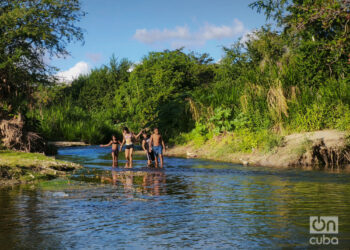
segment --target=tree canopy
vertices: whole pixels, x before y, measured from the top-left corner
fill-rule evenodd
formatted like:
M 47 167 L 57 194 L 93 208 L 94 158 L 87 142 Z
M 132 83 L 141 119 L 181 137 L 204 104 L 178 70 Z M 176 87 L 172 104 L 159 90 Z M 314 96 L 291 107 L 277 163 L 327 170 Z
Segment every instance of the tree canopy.
M 307 47 L 311 48 L 319 53 L 323 53 L 324 59 L 323 63 L 327 65 L 330 74 L 332 74 L 337 63 L 346 61 L 350 61 L 350 7 L 349 0 L 261 0 L 250 4 L 251 8 L 256 8 L 258 12 L 264 12 L 267 18 L 275 20 L 279 26 L 283 27 L 285 32 L 294 42 L 303 44 Z
M 75 24 L 86 14 L 81 9 L 81 5 L 79 0 L 0 0 L 0 111 L 15 112 L 27 106 L 24 103 L 31 99 L 32 87 L 40 83 L 47 83 L 54 79 L 50 75 L 54 69 L 47 64 L 46 59 L 55 56 L 59 57 L 69 55 L 66 47 L 69 42 L 76 41 L 83 41 L 83 30 Z

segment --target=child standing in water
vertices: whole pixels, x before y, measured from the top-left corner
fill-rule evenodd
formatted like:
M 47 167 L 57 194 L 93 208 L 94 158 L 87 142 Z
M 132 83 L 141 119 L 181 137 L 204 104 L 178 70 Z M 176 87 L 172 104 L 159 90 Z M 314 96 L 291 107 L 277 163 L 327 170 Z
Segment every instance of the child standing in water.
M 112 139 L 109 143 L 105 145 L 101 144 L 100 147 L 107 147 L 111 145 L 112 145 L 112 153 L 111 151 L 112 156 L 112 160 L 113 162 L 112 167 L 118 166 L 118 144 L 120 144 L 120 141 L 118 141 L 115 135 L 112 135 Z
M 120 147 L 120 151 L 121 151 L 124 144 L 125 144 L 125 157 L 127 161 L 126 166 L 126 168 L 132 168 L 132 158 L 134 149 L 133 140 L 138 138 L 141 134 L 142 130 L 135 136 L 132 132 L 131 133 L 127 127 L 124 127 L 123 132 L 123 141 Z
M 147 165 L 150 166 L 154 160 L 154 155 L 153 151 L 150 151 L 149 148 L 149 143 L 150 139 L 145 131 L 143 131 L 142 134 L 142 149 L 146 152 L 147 158 Z
M 153 150 L 155 158 L 155 166 L 157 169 L 158 165 L 158 155 L 160 159 L 160 167 L 163 168 L 163 149 L 165 154 L 165 145 L 161 135 L 158 128 L 154 128 L 154 133 L 151 135 L 149 143 L 149 152 L 151 152 Z

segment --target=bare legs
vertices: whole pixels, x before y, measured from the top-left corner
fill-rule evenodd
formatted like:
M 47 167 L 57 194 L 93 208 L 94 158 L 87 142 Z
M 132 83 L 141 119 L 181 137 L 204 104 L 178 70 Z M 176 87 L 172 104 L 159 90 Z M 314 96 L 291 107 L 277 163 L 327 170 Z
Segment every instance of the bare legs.
M 113 169 L 114 167 L 118 167 L 118 153 L 113 152 L 111 153 L 112 155 L 112 163 L 113 161 L 112 165 Z
M 147 151 L 146 150 L 147 161 L 147 165 L 150 166 L 152 164 L 152 160 L 149 152 Z
M 129 148 L 131 149 L 125 149 L 125 157 L 127 162 L 126 163 L 125 167 L 128 168 L 132 168 L 132 160 L 133 148 Z
M 125 168 L 128 168 L 129 166 L 129 153 L 130 149 L 125 149 L 125 155 L 126 163 Z
M 155 154 L 155 168 L 158 168 L 158 156 L 159 155 Z
M 160 154 L 159 157 L 160 158 L 160 162 L 161 166 L 159 167 L 163 168 L 163 154 Z
M 129 152 L 129 167 L 132 168 L 133 166 L 133 150 L 135 149 L 131 148 Z
M 163 168 L 163 154 L 159 154 L 160 164 L 160 168 Z M 158 168 L 158 155 L 155 155 L 155 167 Z

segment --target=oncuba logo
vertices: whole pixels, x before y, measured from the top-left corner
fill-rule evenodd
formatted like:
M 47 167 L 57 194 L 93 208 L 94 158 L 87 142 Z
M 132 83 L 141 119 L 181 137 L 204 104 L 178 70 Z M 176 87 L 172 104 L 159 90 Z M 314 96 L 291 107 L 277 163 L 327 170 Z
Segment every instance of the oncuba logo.
M 326 234 L 338 234 L 338 216 L 310 216 L 310 234 L 319 234 L 316 236 L 314 236 L 310 238 L 309 243 L 313 245 L 338 245 L 338 238 L 332 235 L 326 236 Z

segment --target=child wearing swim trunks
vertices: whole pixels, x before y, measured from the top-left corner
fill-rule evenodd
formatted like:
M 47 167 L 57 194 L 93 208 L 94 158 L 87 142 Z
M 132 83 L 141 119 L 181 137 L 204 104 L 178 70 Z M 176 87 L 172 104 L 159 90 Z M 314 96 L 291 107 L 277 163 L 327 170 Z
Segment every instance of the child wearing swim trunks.
M 155 165 L 156 169 L 158 166 L 158 156 L 160 160 L 160 167 L 163 168 L 163 150 L 165 154 L 165 147 L 164 140 L 163 140 L 158 128 L 154 128 L 154 133 L 151 135 L 149 143 L 149 151 L 150 153 L 153 149 L 155 160 Z

